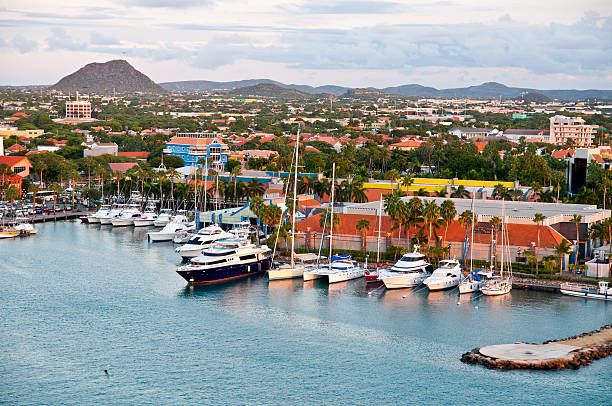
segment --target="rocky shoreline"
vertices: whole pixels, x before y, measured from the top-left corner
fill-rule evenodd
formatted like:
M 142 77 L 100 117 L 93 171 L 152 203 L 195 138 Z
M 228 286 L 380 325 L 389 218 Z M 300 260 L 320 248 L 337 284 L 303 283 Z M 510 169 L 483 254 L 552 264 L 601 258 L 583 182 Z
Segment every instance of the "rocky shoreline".
M 480 365 L 493 369 L 527 369 L 556 370 L 569 368 L 576 369 L 589 364 L 596 360 L 612 355 L 612 325 L 604 325 L 599 329 L 586 333 L 562 339 L 547 341 L 541 344 L 533 344 L 521 343 L 527 345 L 544 347 L 548 344 L 555 343 L 567 345 L 577 345 L 577 348 L 568 353 L 567 356 L 549 359 L 507 359 L 488 356 L 481 353 L 481 348 L 476 348 L 462 355 L 461 361 L 469 364 Z M 589 345 L 579 346 L 584 343 Z

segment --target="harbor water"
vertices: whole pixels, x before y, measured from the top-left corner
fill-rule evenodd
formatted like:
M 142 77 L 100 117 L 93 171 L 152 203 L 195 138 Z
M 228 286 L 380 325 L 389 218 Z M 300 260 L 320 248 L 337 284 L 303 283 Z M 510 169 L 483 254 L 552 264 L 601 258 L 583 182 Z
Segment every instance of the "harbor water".
M 458 296 L 457 291 L 429 293 L 424 289 L 387 291 L 367 289 L 364 278 L 335 285 L 297 280 L 268 282 L 266 275 L 215 286 L 191 287 L 174 271 L 180 260 L 171 243 L 148 244 L 145 230 L 82 224 L 66 221 L 37 225 L 38 235 L 29 238 L 0 241 L 0 404 L 466 404 L 611 404 L 612 357 L 577 370 L 549 371 L 497 371 L 460 363 L 461 354 L 478 346 L 522 341 L 536 342 L 576 335 L 612 322 L 612 303 L 564 296 L 554 293 L 514 290 L 508 295 L 496 297 Z

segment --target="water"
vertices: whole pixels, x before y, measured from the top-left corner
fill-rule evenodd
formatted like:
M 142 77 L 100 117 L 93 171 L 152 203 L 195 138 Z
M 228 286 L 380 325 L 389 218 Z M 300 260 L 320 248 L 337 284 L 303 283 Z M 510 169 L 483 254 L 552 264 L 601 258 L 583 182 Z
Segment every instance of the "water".
M 298 281 L 279 281 L 269 284 L 265 276 L 212 287 L 189 288 L 173 270 L 179 258 L 170 244 L 148 245 L 145 230 L 103 228 L 67 222 L 39 225 L 37 237 L 0 242 L 0 323 L 0 404 L 365 404 L 495 404 L 611 404 L 612 357 L 575 371 L 493 371 L 459 362 L 461 354 L 478 346 L 519 341 L 538 342 L 592 330 L 612 321 L 612 303 L 568 297 L 556 294 L 515 290 L 503 297 L 461 298 L 461 306 L 455 293 L 381 289 L 368 296 L 364 279 L 336 285 Z M 103 371 L 107 364 L 111 366 L 108 377 Z

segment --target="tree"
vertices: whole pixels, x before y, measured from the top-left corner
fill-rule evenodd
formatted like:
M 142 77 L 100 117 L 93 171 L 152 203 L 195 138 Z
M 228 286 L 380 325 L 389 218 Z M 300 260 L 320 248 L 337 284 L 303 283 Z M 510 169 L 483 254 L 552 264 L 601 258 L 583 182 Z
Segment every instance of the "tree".
M 576 233 L 576 249 L 575 266 L 574 270 L 577 270 L 579 251 L 580 242 L 579 229 L 579 225 L 582 221 L 583 217 L 582 215 L 574 214 L 570 222 L 574 224 L 575 225 Z
M 32 183 L 28 186 L 28 192 L 30 192 L 33 194 L 32 198 L 32 202 L 34 206 L 36 202 L 36 196 L 40 189 L 40 187 L 39 186 Z
M 233 167 L 230 173 L 234 178 L 234 197 L 235 201 L 237 201 L 237 197 L 236 193 L 237 193 L 236 189 L 237 185 L 237 177 L 242 174 L 241 167 L 240 165 Z
M 454 202 L 451 200 L 445 200 L 441 205 L 440 210 L 440 214 L 445 223 L 445 228 L 443 242 L 446 243 L 446 237 L 448 228 L 451 223 L 454 219 L 456 217 L 457 213 Z
M 462 212 L 458 220 L 462 227 L 467 228 L 467 227 L 470 222 L 472 217 L 472 212 L 469 210 L 465 210 L 467 211 Z
M 540 239 L 540 235 L 541 227 L 543 223 L 546 218 L 547 217 L 540 213 L 536 213 L 533 220 L 537 225 L 537 235 L 536 256 L 536 276 L 538 276 L 539 272 L 539 259 Z
M 559 257 L 559 268 L 562 273 L 564 269 L 563 264 L 564 263 L 563 259 L 567 254 L 571 252 L 572 248 L 570 243 L 565 239 L 563 239 L 561 243 L 556 246 L 555 247 L 554 251 Z
M 400 173 L 396 169 L 392 169 L 388 171 L 385 176 L 386 178 L 391 180 L 392 184 L 392 192 L 393 192 L 396 179 L 397 179 L 400 177 Z
M 454 198 L 468 198 L 470 197 L 470 193 L 467 189 L 466 191 L 465 187 L 462 185 L 456 188 L 452 188 L 451 196 L 449 197 Z
M 492 195 L 498 199 L 505 199 L 509 197 L 508 191 L 509 190 L 500 183 L 496 185 L 495 186 Z
M 11 216 L 13 216 L 13 206 L 14 200 L 16 200 L 19 196 L 19 189 L 14 185 L 10 185 L 6 191 L 5 194 L 6 199 L 10 201 L 11 209 Z
M 369 220 L 365 219 L 360 219 L 356 225 L 356 230 L 361 232 L 361 236 L 362 246 L 362 251 L 365 252 L 367 247 L 366 240 L 367 231 L 368 231 L 370 227 L 370 223 Z
M 428 231 L 427 237 L 428 239 L 427 243 L 429 248 L 431 245 L 431 241 L 432 229 L 438 226 L 440 218 L 440 208 L 433 200 L 425 203 L 423 210 L 424 225 Z

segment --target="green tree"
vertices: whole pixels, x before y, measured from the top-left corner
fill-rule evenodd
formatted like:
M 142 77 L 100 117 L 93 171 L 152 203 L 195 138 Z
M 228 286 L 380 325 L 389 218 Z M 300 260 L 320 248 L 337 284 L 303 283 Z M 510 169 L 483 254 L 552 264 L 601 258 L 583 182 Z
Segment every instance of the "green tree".
M 561 272 L 563 272 L 564 268 L 563 264 L 564 264 L 563 258 L 569 253 L 571 252 L 572 248 L 570 243 L 565 239 L 563 239 L 562 242 L 555 246 L 554 252 L 559 256 L 559 267 Z M 574 267 L 574 272 L 578 268 Z
M 370 228 L 370 224 L 369 220 L 365 219 L 360 219 L 356 225 L 356 230 L 360 232 L 361 236 L 362 248 L 362 252 L 366 252 L 367 248 L 367 232 L 368 232 Z
M 533 220 L 537 225 L 537 235 L 536 256 L 536 276 L 538 276 L 539 272 L 539 259 L 540 239 L 540 235 L 541 227 L 543 223 L 546 218 L 547 217 L 540 213 L 536 213 Z
M 446 244 L 446 237 L 448 228 L 451 223 L 455 218 L 457 214 L 457 210 L 456 210 L 454 202 L 451 200 L 445 200 L 441 205 L 440 209 L 440 213 L 441 217 L 445 224 L 444 236 L 443 240 L 443 244 Z

